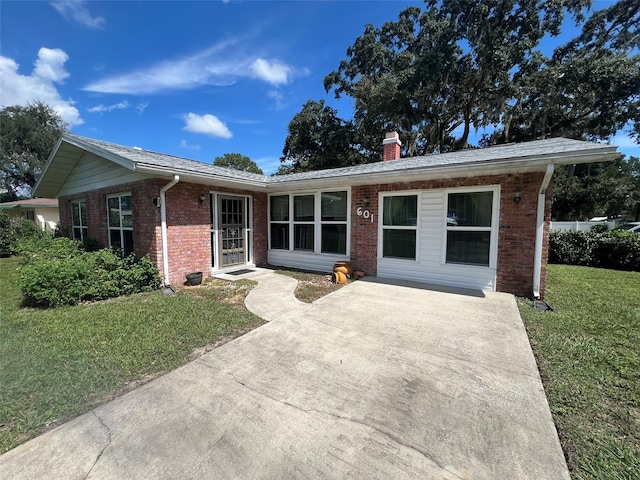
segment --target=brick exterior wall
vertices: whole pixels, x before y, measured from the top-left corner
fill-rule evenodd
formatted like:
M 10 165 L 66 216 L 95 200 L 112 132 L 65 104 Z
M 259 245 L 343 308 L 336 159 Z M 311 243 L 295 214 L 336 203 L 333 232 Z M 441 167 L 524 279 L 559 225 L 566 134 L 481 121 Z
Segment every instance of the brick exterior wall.
M 351 260 L 355 268 L 375 276 L 377 272 L 378 221 L 365 218 L 356 214 L 357 208 L 363 205 L 365 198 L 369 198 L 369 211 L 380 212 L 378 201 L 378 193 L 392 191 L 438 189 L 485 185 L 501 185 L 500 214 L 498 240 L 498 256 L 496 286 L 497 290 L 528 297 L 532 296 L 537 203 L 538 192 L 544 176 L 543 172 L 530 173 L 402 183 L 380 185 L 358 186 L 352 188 L 351 237 Z M 548 249 L 548 230 L 550 218 L 552 196 L 550 187 L 546 193 L 545 216 L 545 230 L 541 282 L 541 296 L 544 296 L 544 290 Z M 522 191 L 522 200 L 517 205 L 513 200 L 513 193 L 517 190 Z
M 378 192 L 390 191 L 439 189 L 483 185 L 501 184 L 500 213 L 498 241 L 497 290 L 531 297 L 532 289 L 538 189 L 544 176 L 543 172 L 363 186 L 352 187 L 351 238 L 351 260 L 355 268 L 375 276 L 377 272 L 378 219 L 365 218 L 355 213 L 367 197 L 370 202 L 366 209 L 379 213 Z M 180 182 L 167 191 L 167 219 L 170 281 L 175 284 L 183 283 L 186 273 L 202 270 L 208 277 L 212 263 L 210 191 L 252 196 L 253 200 L 253 254 L 255 265 L 267 264 L 268 233 L 267 194 Z M 102 246 L 109 245 L 106 198 L 111 194 L 132 193 L 134 225 L 133 233 L 134 251 L 137 255 L 148 254 L 162 273 L 160 209 L 153 204 L 167 181 L 155 179 L 118 186 L 60 198 L 60 232 L 72 238 L 71 201 L 83 199 L 87 203 L 88 237 L 97 241 Z M 548 232 L 552 197 L 550 187 L 546 195 L 541 292 L 543 297 L 546 275 L 546 263 L 548 252 Z M 516 189 L 522 191 L 522 201 L 517 204 L 513 202 L 513 193 Z M 199 204 L 199 195 L 206 195 L 204 205 Z
M 208 277 L 212 264 L 211 239 L 211 205 L 209 191 L 253 196 L 253 250 L 254 260 L 257 265 L 267 264 L 267 194 L 180 182 L 166 192 L 169 271 L 171 284 L 179 284 L 184 282 L 186 273 L 201 271 Z M 160 196 L 160 189 L 169 182 L 165 180 L 154 179 L 92 191 L 60 198 L 60 233 L 72 238 L 72 221 L 71 202 L 75 200 L 85 200 L 87 208 L 88 237 L 96 241 L 103 247 L 109 246 L 109 239 L 107 221 L 107 197 L 112 194 L 131 193 L 134 223 L 133 234 L 134 251 L 139 257 L 148 253 L 162 274 L 161 209 L 154 204 L 154 199 Z M 199 200 L 200 194 L 205 196 L 205 203 L 200 205 Z

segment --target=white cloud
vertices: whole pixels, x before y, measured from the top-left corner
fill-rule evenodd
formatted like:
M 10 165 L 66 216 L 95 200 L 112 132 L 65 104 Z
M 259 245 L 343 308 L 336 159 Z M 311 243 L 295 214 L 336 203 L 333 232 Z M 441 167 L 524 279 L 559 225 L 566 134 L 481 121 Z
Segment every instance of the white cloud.
M 140 115 L 142 115 L 144 111 L 145 111 L 149 104 L 149 102 L 141 102 L 136 105 L 136 107 L 135 107 L 139 114 Z
M 295 68 L 277 60 L 270 62 L 239 51 L 240 40 L 231 39 L 217 44 L 207 49 L 189 56 L 177 59 L 160 61 L 153 65 L 126 73 L 108 76 L 87 85 L 84 90 L 102 93 L 113 93 L 138 95 L 160 93 L 165 91 L 193 89 L 205 85 L 226 86 L 234 84 L 238 79 L 245 78 L 258 79 L 274 85 L 289 83 L 296 72 Z
M 286 105 L 284 101 L 284 95 L 278 90 L 272 90 L 267 93 L 268 97 L 274 100 L 275 102 L 275 109 L 278 110 L 282 110 Z
M 131 105 L 125 100 L 118 103 L 107 106 L 102 104 L 86 109 L 91 113 L 99 113 L 110 112 L 114 110 L 126 109 Z
M 86 27 L 100 29 L 104 28 L 105 23 L 105 19 L 99 16 L 93 17 L 89 12 L 86 6 L 87 1 L 81 0 L 68 0 L 64 1 L 55 1 L 50 3 L 59 14 L 68 21 L 74 21 Z
M 183 148 L 193 150 L 200 150 L 201 146 L 198 144 L 190 144 L 184 139 L 182 139 L 179 145 L 180 148 Z
M 200 133 L 228 139 L 233 137 L 231 132 L 226 125 L 215 116 L 210 114 L 200 115 L 193 113 L 188 113 L 185 117 L 185 125 L 184 130 L 196 133 Z
M 70 99 L 63 99 L 54 83 L 62 84 L 69 74 L 63 66 L 68 59 L 68 55 L 63 50 L 44 48 L 39 49 L 37 60 L 33 63 L 35 67 L 30 75 L 22 75 L 18 73 L 19 65 L 12 59 L 0 55 L 0 77 L 2 81 L 0 85 L 0 106 L 23 105 L 40 101 L 52 107 L 69 126 L 79 125 L 83 123 L 78 110 L 74 105 L 74 101 Z
M 253 72 L 256 77 L 271 84 L 276 85 L 285 84 L 289 82 L 292 71 L 292 67 L 276 60 L 271 62 L 261 58 L 257 58 L 252 64 L 251 67 Z
M 279 168 L 281 164 L 279 157 L 275 156 L 266 156 L 254 160 L 257 165 L 263 170 L 264 174 L 268 176 L 276 172 Z

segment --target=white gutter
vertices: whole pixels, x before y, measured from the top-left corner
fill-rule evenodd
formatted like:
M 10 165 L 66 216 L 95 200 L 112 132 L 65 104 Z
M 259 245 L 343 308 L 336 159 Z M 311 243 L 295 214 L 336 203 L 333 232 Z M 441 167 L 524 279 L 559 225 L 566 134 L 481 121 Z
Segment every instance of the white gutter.
M 170 285 L 169 276 L 168 247 L 167 222 L 166 219 L 166 192 L 176 184 L 178 183 L 180 179 L 179 175 L 174 175 L 173 180 L 160 189 L 161 214 L 161 231 L 162 253 L 163 263 L 164 285 L 169 286 Z
M 548 187 L 554 171 L 554 164 L 547 164 L 546 171 L 538 194 L 537 215 L 537 223 L 535 243 L 534 258 L 533 294 L 534 299 L 540 299 L 540 291 L 542 260 L 542 254 L 544 227 L 544 221 L 546 197 L 546 191 Z

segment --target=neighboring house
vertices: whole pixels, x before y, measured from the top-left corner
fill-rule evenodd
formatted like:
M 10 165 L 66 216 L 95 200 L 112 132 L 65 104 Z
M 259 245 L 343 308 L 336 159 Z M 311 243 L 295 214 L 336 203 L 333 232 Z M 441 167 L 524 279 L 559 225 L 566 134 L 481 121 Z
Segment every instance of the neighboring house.
M 34 190 L 37 195 L 59 197 L 62 234 L 79 239 L 89 237 L 106 246 L 119 245 L 126 253 L 149 254 L 162 272 L 166 284 L 183 282 L 187 273 L 201 270 L 207 274 L 266 264 L 330 272 L 334 262 L 347 260 L 368 275 L 490 291 L 503 291 L 530 297 L 543 297 L 551 201 L 550 181 L 556 165 L 609 161 L 619 157 L 615 147 L 560 138 L 434 155 L 400 159 L 400 142 L 395 131 L 384 138 L 385 161 L 358 166 L 269 177 L 81 137 L 65 134 L 53 151 Z
M 25 218 L 33 221 L 44 230 L 54 232 L 60 219 L 59 213 L 58 200 L 54 198 L 34 198 L 32 199 L 22 200 L 0 203 L 0 211 L 2 211 L 10 216 Z

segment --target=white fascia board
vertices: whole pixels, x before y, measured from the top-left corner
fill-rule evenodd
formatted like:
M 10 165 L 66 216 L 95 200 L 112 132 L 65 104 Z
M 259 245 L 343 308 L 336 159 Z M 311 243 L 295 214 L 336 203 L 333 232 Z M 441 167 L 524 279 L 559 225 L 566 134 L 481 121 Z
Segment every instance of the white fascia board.
M 187 170 L 144 164 L 137 164 L 136 171 L 172 178 L 176 174 L 180 176 L 182 183 L 193 183 L 207 185 L 214 185 L 243 190 L 267 192 L 266 182 L 258 181 L 233 177 L 228 177 L 215 174 L 203 173 L 195 173 Z
M 36 193 L 52 162 L 62 143 L 63 137 L 61 137 L 57 142 L 54 148 L 48 158 L 46 163 L 42 170 L 39 178 L 34 186 L 32 190 L 32 197 L 37 197 Z

